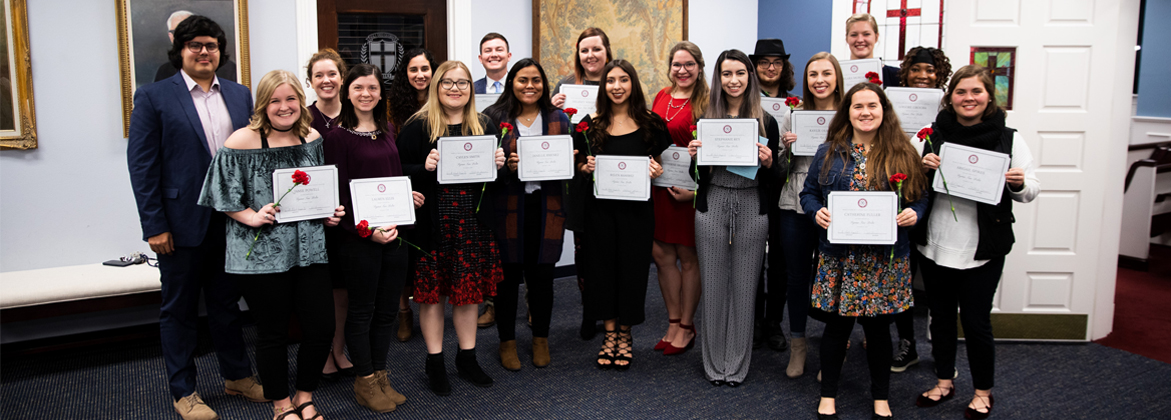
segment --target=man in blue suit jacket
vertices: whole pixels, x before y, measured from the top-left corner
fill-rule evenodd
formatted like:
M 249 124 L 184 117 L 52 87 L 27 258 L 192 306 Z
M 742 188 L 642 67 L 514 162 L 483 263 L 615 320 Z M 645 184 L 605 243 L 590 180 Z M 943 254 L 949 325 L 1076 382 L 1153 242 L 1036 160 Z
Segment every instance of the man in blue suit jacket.
M 476 80 L 473 85 L 475 94 L 492 93 L 496 94 L 503 93 L 505 80 L 509 68 L 508 65 L 511 58 L 508 42 L 504 36 L 494 31 L 484 36 L 480 43 L 480 53 L 478 58 L 486 71 L 486 77 Z
M 168 54 L 172 63 L 182 71 L 168 79 L 139 88 L 135 94 L 128 146 L 128 166 L 144 237 L 158 257 L 162 288 L 160 323 L 162 349 L 175 409 L 186 420 L 219 418 L 195 392 L 196 372 L 194 353 L 196 348 L 200 293 L 204 293 L 210 331 L 227 393 L 241 395 L 253 401 L 264 401 L 262 387 L 252 378 L 252 369 L 242 339 L 238 291 L 224 273 L 225 243 L 225 215 L 195 204 L 213 155 L 232 132 L 248 125 L 253 103 L 248 89 L 234 82 L 217 78 L 215 71 L 228 57 L 221 49 L 227 41 L 224 32 L 214 21 L 202 16 L 192 16 L 177 26 L 172 47 Z

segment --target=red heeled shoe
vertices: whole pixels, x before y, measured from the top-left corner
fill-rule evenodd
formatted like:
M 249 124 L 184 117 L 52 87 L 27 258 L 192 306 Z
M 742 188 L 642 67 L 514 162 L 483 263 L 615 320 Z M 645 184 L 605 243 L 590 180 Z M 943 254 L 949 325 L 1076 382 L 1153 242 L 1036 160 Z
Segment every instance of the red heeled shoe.
M 661 339 L 653 348 L 656 351 L 663 351 L 670 347 L 670 342 Z M 669 319 L 669 324 L 677 324 L 681 322 L 681 319 Z
M 694 347 L 698 335 L 693 325 L 682 325 L 681 323 L 680 328 L 685 330 L 689 330 L 693 333 L 693 337 L 688 344 L 684 347 L 680 348 L 676 347 L 672 344 L 668 344 L 668 348 L 666 348 L 663 353 L 665 355 L 676 355 L 681 354 Z

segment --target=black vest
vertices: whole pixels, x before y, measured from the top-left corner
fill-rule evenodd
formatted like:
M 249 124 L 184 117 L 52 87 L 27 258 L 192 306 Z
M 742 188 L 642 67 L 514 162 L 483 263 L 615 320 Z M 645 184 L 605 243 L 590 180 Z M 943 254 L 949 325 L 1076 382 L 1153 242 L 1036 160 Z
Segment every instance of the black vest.
M 1009 194 L 1009 187 L 1006 183 L 1000 202 L 996 205 L 977 203 L 978 246 L 975 255 L 975 260 L 987 260 L 1008 254 L 1015 242 L 1015 237 L 1011 226 L 1015 221 L 1012 211 L 1013 201 Z M 1015 129 L 1004 127 L 1000 141 L 991 151 L 1007 154 L 1011 156 Z M 918 223 L 912 234 L 912 241 L 918 245 L 927 246 L 927 231 L 929 223 Z M 921 221 L 929 220 L 936 194 L 933 188 L 929 193 L 929 205 Z M 946 136 L 941 137 L 933 142 L 935 146 L 940 147 L 947 141 Z M 935 171 L 931 170 L 927 174 L 930 186 L 933 181 Z

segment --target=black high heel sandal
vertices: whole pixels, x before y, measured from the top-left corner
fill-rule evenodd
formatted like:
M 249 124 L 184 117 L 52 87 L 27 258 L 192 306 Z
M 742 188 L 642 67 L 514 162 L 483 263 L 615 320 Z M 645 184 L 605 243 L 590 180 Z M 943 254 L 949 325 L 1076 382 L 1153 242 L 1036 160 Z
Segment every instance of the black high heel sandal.
M 620 330 L 618 334 L 619 339 L 616 353 L 613 360 L 614 368 L 619 371 L 625 371 L 629 369 L 632 363 L 633 357 L 633 342 L 632 331 L 628 329 L 629 330 Z
M 617 330 L 605 330 L 605 336 L 602 347 L 597 356 L 596 365 L 598 369 L 607 370 L 614 367 L 615 355 L 615 350 L 618 346 L 619 334 Z

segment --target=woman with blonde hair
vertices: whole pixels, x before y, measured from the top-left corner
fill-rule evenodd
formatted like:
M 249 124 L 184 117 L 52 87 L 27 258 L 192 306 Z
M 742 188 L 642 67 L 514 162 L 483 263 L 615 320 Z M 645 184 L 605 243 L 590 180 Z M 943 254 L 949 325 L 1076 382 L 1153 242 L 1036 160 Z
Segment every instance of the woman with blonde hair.
M 284 70 L 274 70 L 263 77 L 257 86 L 257 99 L 252 124 L 233 133 L 214 156 L 198 204 L 223 212 L 231 219 L 227 225 L 227 250 L 225 256 L 225 271 L 234 277 L 256 319 L 259 339 L 256 348 L 257 367 L 266 398 L 274 401 L 274 419 L 316 419 L 321 417 L 313 405 L 312 394 L 316 389 L 329 351 L 334 328 L 334 314 L 323 226 L 336 226 L 345 213 L 339 205 L 332 218 L 275 224 L 278 208 L 272 201 L 272 174 L 275 169 L 320 166 L 324 161 L 321 135 L 310 127 L 312 119 L 304 103 L 304 94 L 295 75 Z M 293 312 L 297 314 L 303 335 L 297 357 L 296 393 L 290 399 L 288 383 L 288 323 Z
M 698 257 L 695 246 L 693 192 L 679 187 L 652 187 L 655 215 L 655 229 L 652 253 L 657 269 L 659 285 L 666 305 L 669 320 L 667 332 L 654 348 L 668 355 L 680 354 L 691 348 L 695 338 L 694 319 L 701 292 Z M 704 61 L 699 46 L 688 41 L 680 41 L 669 51 L 668 75 L 671 85 L 660 90 L 652 103 L 652 110 L 664 120 L 675 146 L 684 147 L 693 139 L 691 128 L 707 108 L 709 89 L 704 72 Z
M 879 34 L 877 21 L 872 15 L 864 13 L 850 15 L 846 22 L 846 39 L 850 54 L 850 60 L 869 59 L 875 58 L 874 49 L 878 42 Z M 882 69 L 882 75 L 883 87 L 899 86 L 899 67 L 884 65 Z
M 438 395 L 450 394 L 443 353 L 444 297 L 452 306 L 452 318 L 458 337 L 459 350 L 456 356 L 456 363 L 460 376 L 480 387 L 490 387 L 493 382 L 479 366 L 475 355 L 478 304 L 496 293 L 496 284 L 504 279 L 499 250 L 491 226 L 494 216 L 492 190 L 481 183 L 438 184 L 436 172 L 440 157 L 436 148 L 439 137 L 497 135 L 498 131 L 485 116 L 476 112 L 470 70 L 460 61 L 448 61 L 437 67 L 431 80 L 426 104 L 410 118 L 400 132 L 397 144 L 404 174 L 411 177 L 413 188 L 429 199 L 416 212 L 416 225 L 405 236 L 425 251 L 415 262 L 414 298 L 420 306 L 420 324 L 427 349 L 426 370 L 431 391 Z M 498 148 L 496 152 L 496 169 L 500 170 L 505 162 L 503 150 Z

